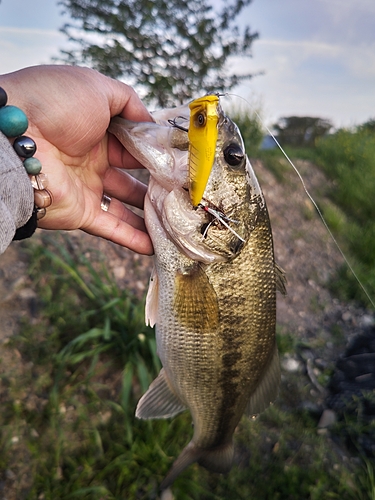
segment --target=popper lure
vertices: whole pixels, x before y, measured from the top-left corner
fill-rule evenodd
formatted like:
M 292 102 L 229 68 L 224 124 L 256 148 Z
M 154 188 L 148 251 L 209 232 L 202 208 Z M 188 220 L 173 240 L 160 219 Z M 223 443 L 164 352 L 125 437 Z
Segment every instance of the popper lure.
M 219 114 L 218 110 L 219 102 L 219 97 L 216 95 L 208 95 L 201 98 L 196 99 L 189 104 L 190 112 L 190 121 L 188 133 L 189 145 L 189 168 L 190 190 L 190 196 L 193 206 L 197 207 L 203 196 L 214 161 L 218 134 L 218 126 Z

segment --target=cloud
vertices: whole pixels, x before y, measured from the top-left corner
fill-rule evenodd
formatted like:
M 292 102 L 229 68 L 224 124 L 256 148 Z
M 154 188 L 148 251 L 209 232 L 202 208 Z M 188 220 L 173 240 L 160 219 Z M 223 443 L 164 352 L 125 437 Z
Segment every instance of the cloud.
M 254 0 L 247 11 L 247 19 L 251 22 L 252 28 L 260 31 L 260 39 L 267 38 L 274 38 L 288 40 L 316 40 L 322 42 L 352 44 L 372 43 L 374 39 L 375 27 L 375 2 L 371 0 L 317 0 L 313 1 L 293 0 Z
M 58 47 L 66 46 L 66 36 L 56 30 L 25 28 L 20 28 L 0 27 L 0 51 L 1 55 L 0 64 L 0 73 L 8 73 L 32 65 L 50 63 L 53 56 L 58 56 L 59 52 Z
M 230 70 L 240 73 L 255 73 L 264 72 L 264 76 L 258 76 L 238 88 L 237 92 L 253 101 L 253 96 L 264 103 L 264 114 L 270 124 L 281 116 L 300 115 L 319 116 L 333 119 L 338 126 L 362 122 L 374 115 L 375 105 L 375 0 L 317 0 L 313 1 L 293 0 L 254 0 L 238 21 L 250 25 L 252 30 L 260 31 L 260 38 L 253 45 L 253 59 L 232 58 Z M 6 24 L 6 14 L 8 5 L 8 25 L 26 26 L 22 28 L 0 27 L 0 73 L 13 71 L 29 65 L 50 62 L 51 58 L 59 55 L 59 48 L 69 46 L 65 36 L 57 30 L 64 20 L 52 9 L 50 0 L 37 0 L 40 7 L 35 20 L 20 18 L 13 3 L 2 2 L 0 23 Z M 44 4 L 48 4 L 48 14 L 39 16 Z M 18 0 L 18 4 L 28 5 L 27 0 Z
M 298 41 L 294 40 L 265 39 L 258 41 L 254 51 L 255 55 L 254 62 L 258 70 L 263 70 L 267 73 L 278 74 L 282 76 L 289 72 L 297 71 L 310 65 L 310 71 L 314 71 L 318 65 L 321 71 L 330 78 L 336 73 L 346 72 L 350 75 L 357 78 L 375 78 L 375 40 L 371 45 L 363 43 L 358 45 L 331 43 L 323 41 L 307 40 Z
M 20 37 L 35 36 L 55 36 L 61 33 L 56 30 L 52 30 L 36 28 L 28 28 L 12 27 L 0 26 L 0 35 L 6 37 L 17 37 L 22 36 Z
M 325 0 L 318 0 L 322 22 L 320 26 L 322 28 L 316 33 L 320 36 L 324 36 L 328 40 L 335 40 L 341 43 L 348 44 L 360 44 L 367 43 L 372 44 L 374 40 L 375 26 L 375 2 L 372 0 L 356 0 L 356 2 L 349 0 L 331 0 L 328 2 Z
M 266 106 L 264 110 L 267 124 L 273 123 L 281 116 L 299 115 L 316 116 L 332 119 L 337 126 L 347 126 L 363 122 L 371 117 L 375 108 L 375 41 L 373 45 L 366 44 L 356 45 L 316 40 L 289 40 L 273 38 L 262 38 L 254 44 L 254 58 L 244 62 L 239 59 L 232 62 L 234 71 L 256 73 L 263 70 L 265 75 L 256 77 L 238 89 L 242 95 L 263 97 Z

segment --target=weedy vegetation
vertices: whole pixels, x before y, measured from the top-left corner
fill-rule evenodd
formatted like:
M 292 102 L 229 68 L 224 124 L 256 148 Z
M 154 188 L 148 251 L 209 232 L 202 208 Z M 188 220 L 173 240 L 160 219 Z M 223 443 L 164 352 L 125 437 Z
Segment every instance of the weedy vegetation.
M 325 214 L 329 222 L 333 222 L 340 243 L 348 254 L 359 277 L 371 296 L 375 297 L 375 206 L 373 202 L 375 190 L 375 132 L 370 128 L 362 126 L 354 130 L 338 130 L 335 134 L 319 139 L 316 149 L 316 161 L 328 177 L 333 180 L 333 186 L 329 194 L 332 201 L 337 207 L 335 214 L 328 210 Z M 348 299 L 354 299 L 368 305 L 368 301 L 347 268 L 343 266 L 340 270 L 338 278 L 335 282 L 334 289 L 342 297 Z
M 252 157 L 258 153 L 264 134 L 262 125 L 259 116 L 260 110 L 255 109 L 252 113 L 245 112 L 239 108 L 234 108 L 230 113 L 230 117 L 239 128 L 246 148 L 247 156 Z
M 192 433 L 190 416 L 186 412 L 170 421 L 138 421 L 134 416 L 136 402 L 160 369 L 153 331 L 144 325 L 144 303 L 116 285 L 115 280 L 107 271 L 104 257 L 89 260 L 71 246 L 67 235 L 43 236 L 43 244 L 27 243 L 30 260 L 30 277 L 40 300 L 34 318 L 25 318 L 19 334 L 9 342 L 3 356 L 16 352 L 23 369 L 16 375 L 9 373 L 2 376 L 2 410 L 0 414 L 0 476 L 3 485 L 13 475 L 12 489 L 7 498 L 21 500 L 87 499 L 91 500 L 158 499 L 158 485 L 183 446 L 188 442 Z M 176 500 L 207 500 L 242 499 L 267 500 L 374 499 L 374 469 L 370 463 L 363 465 L 342 459 L 329 437 L 317 433 L 317 416 L 301 405 L 309 396 L 308 380 L 301 387 L 299 375 L 288 374 L 283 382 L 278 402 L 254 421 L 242 420 L 236 434 L 236 464 L 228 476 L 211 474 L 196 465 L 189 468 L 175 483 L 173 491 Z M 279 334 L 281 356 L 294 350 L 296 346 L 291 335 Z

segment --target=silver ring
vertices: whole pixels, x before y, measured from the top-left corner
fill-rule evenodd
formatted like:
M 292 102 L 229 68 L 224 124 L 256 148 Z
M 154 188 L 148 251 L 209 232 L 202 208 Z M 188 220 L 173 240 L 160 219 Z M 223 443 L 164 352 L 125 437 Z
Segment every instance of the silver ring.
M 110 197 L 103 193 L 102 199 L 101 202 L 101 209 L 106 212 L 108 211 L 111 200 L 111 197 Z
M 42 219 L 46 214 L 46 208 L 41 208 L 37 207 L 36 210 L 36 212 L 37 216 L 36 214 L 37 220 L 38 220 Z
M 38 208 L 48 208 L 52 203 L 52 198 L 51 193 L 46 189 L 42 189 L 44 190 L 34 190 L 34 200 L 35 206 L 36 204 Z

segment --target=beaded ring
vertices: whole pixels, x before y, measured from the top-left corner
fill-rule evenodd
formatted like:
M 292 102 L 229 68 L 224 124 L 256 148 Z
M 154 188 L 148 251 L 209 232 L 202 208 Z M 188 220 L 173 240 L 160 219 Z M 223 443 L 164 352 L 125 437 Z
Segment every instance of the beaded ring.
M 50 192 L 46 189 L 48 184 L 47 178 L 46 174 L 41 173 L 42 165 L 40 161 L 33 157 L 37 149 L 36 144 L 33 139 L 23 135 L 28 127 L 28 120 L 24 112 L 16 106 L 7 105 L 8 96 L 4 89 L 0 86 L 0 130 L 7 138 L 14 138 L 13 145 L 14 150 L 22 160 L 26 171 L 29 175 L 34 191 L 34 202 L 35 204 L 33 214 L 29 221 L 21 228 L 17 229 L 16 234 L 14 239 L 21 239 L 31 236 L 36 228 L 37 220 L 45 216 L 47 207 L 51 206 L 52 200 Z

